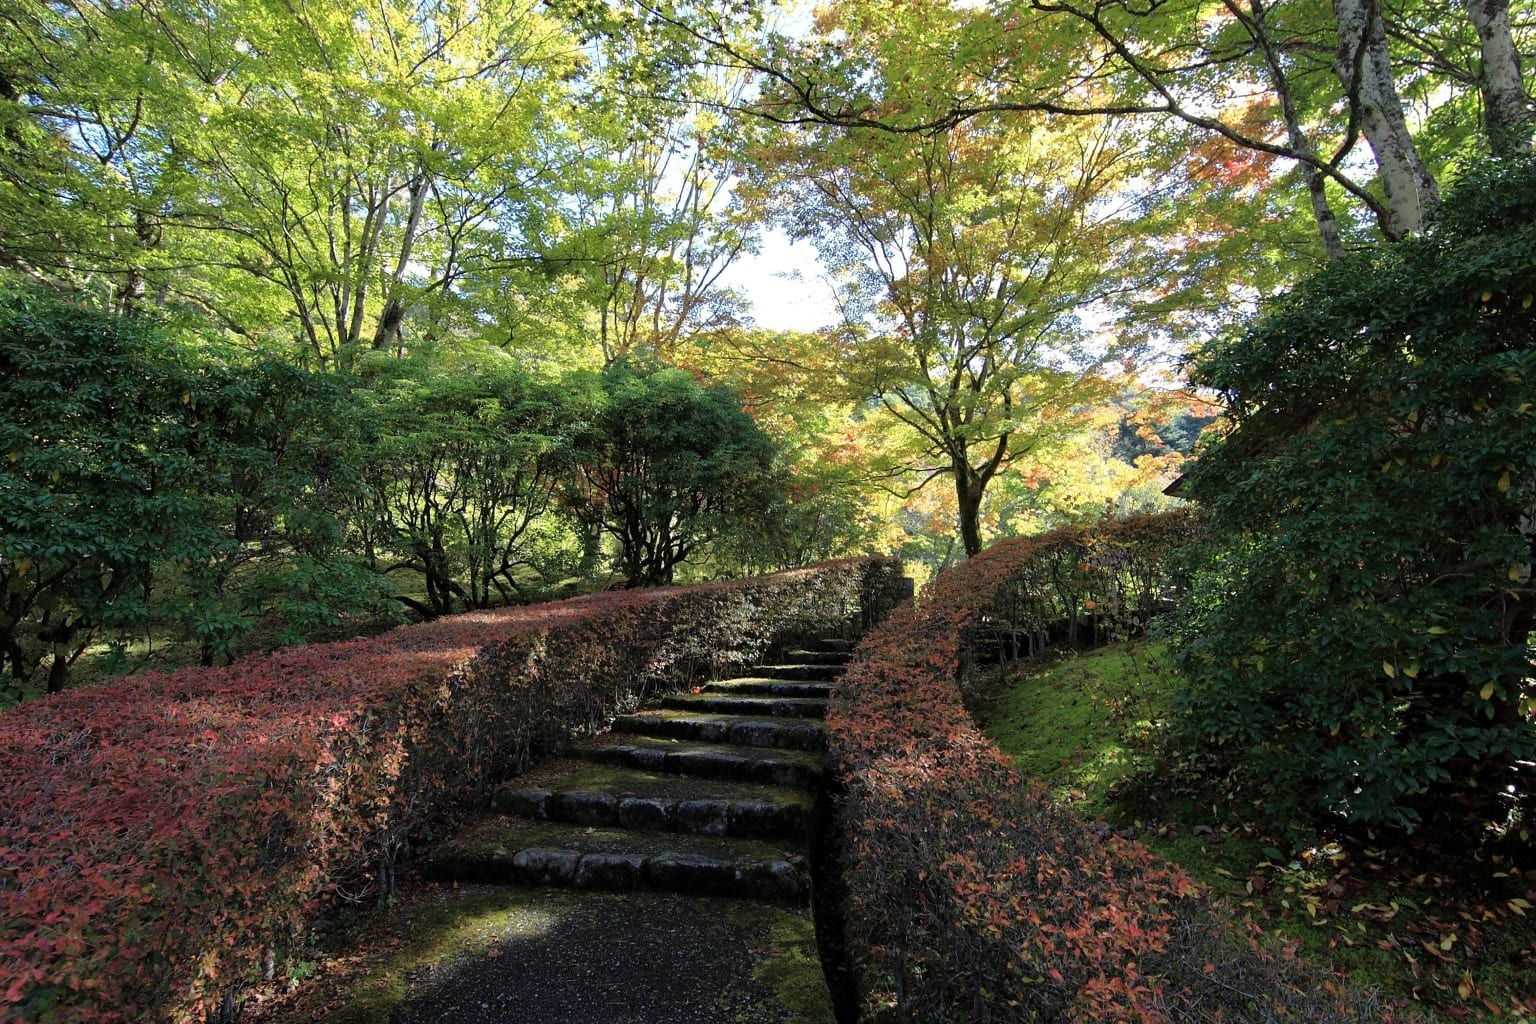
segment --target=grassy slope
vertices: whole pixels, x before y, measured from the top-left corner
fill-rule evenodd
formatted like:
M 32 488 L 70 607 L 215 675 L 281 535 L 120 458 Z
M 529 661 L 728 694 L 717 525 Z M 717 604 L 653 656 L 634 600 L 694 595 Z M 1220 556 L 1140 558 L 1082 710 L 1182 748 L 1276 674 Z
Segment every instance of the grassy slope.
M 1165 738 L 1178 681 L 1163 650 L 1156 643 L 1141 643 L 1006 670 L 980 686 L 973 707 L 977 720 L 1024 772 L 1048 781 L 1054 792 L 1086 817 L 1141 840 L 1160 856 L 1177 863 L 1236 907 L 1300 943 L 1302 954 L 1417 1005 L 1431 1020 L 1536 1020 L 1520 1003 L 1536 1011 L 1536 910 L 1520 903 L 1536 902 L 1536 878 L 1484 859 L 1451 867 L 1439 851 L 1317 839 L 1298 848 L 1262 834 L 1237 788 Z

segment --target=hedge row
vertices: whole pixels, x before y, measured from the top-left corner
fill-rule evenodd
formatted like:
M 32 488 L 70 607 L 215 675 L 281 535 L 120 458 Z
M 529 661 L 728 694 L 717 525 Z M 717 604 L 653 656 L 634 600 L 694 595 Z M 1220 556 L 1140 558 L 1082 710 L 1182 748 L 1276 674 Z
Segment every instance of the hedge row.
M 837 628 L 861 608 L 872 613 L 900 572 L 894 561 L 848 560 L 746 582 L 596 595 L 552 604 L 456 616 L 350 642 L 290 649 L 225 668 L 148 674 L 32 702 L 0 717 L 0 1019 L 46 1022 L 106 1022 L 228 1017 L 247 987 L 282 970 L 306 929 L 340 897 L 369 900 L 388 892 L 396 865 L 447 809 L 569 740 L 649 689 L 679 685 L 756 657 L 785 635 Z
M 1125 607 L 1156 598 L 1163 584 L 1150 569 L 1191 528 L 1187 519 L 1163 516 L 1001 543 L 934 579 L 915 606 L 901 608 L 863 641 L 829 714 L 830 733 L 846 789 L 839 811 L 848 914 L 847 941 L 858 972 L 865 1020 L 1094 1022 L 1391 1020 L 1391 1012 L 1322 978 L 1304 979 L 1293 956 L 1263 938 L 1252 925 L 1211 925 L 1215 912 L 1196 883 L 1131 841 L 1096 836 L 1038 785 L 1023 778 L 968 717 L 958 681 L 974 655 L 974 637 L 1008 635 L 1021 623 L 1091 618 L 1110 599 Z M 1135 588 L 1122 574 L 1143 573 Z

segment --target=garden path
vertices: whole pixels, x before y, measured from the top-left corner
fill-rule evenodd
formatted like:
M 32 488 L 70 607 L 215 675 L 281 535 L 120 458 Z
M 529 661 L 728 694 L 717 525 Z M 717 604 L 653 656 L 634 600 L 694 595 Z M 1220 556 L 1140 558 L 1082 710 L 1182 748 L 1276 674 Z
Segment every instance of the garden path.
M 668 695 L 613 723 L 613 729 L 499 787 L 490 812 L 436 848 L 426 859 L 422 873 L 438 886 L 430 900 L 408 901 L 392 925 L 404 951 L 393 957 L 389 979 L 358 982 L 352 994 L 325 993 L 308 1015 L 283 1013 L 280 1020 L 386 1019 L 393 1024 L 610 1024 L 832 1024 L 834 1014 L 813 924 L 811 862 L 827 767 L 824 715 L 834 681 L 849 657 L 847 643 L 829 640 L 693 692 Z

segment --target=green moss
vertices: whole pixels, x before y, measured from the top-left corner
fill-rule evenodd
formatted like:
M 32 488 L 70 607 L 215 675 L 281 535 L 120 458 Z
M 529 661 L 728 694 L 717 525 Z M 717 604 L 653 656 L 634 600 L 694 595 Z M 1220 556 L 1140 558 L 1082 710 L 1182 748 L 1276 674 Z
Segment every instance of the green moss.
M 320 1016 L 303 1018 L 318 1024 L 388 1024 L 391 1013 L 406 1000 L 412 977 L 431 970 L 453 958 L 485 951 L 508 936 L 535 934 L 549 926 L 549 915 L 531 907 L 539 893 L 501 890 L 418 904 L 398 909 L 390 924 L 390 936 L 404 940 L 395 949 L 372 947 L 369 970 L 346 981 L 340 1003 L 329 1008 Z
M 1147 766 L 1146 747 L 1155 732 L 1164 727 L 1178 682 L 1160 644 L 1133 644 L 1062 658 L 1043 667 L 1023 665 L 990 684 L 975 709 L 979 721 L 1003 751 L 1014 758 L 1021 771 L 1048 782 L 1059 795 L 1071 799 L 1092 816 L 1103 812 L 1106 795 L 1116 782 Z
M 512 789 L 540 789 L 556 792 L 593 792 L 642 798 L 667 798 L 679 800 L 716 800 L 761 802 L 809 809 L 814 799 L 813 795 L 797 788 L 759 783 L 656 773 L 638 769 L 585 761 L 573 758 L 549 762 L 514 778 L 507 786 Z
M 773 993 L 786 1012 L 782 1020 L 796 1024 L 832 1024 L 834 1017 L 825 975 L 820 960 L 813 924 L 807 918 L 764 905 L 743 903 L 736 913 L 741 921 L 765 937 L 765 946 L 757 952 L 754 980 Z

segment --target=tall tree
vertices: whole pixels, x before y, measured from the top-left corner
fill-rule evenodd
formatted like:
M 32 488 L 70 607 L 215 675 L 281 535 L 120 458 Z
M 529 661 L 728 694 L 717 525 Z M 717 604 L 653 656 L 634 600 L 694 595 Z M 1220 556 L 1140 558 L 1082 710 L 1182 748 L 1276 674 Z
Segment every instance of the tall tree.
M 677 36 L 639 20 L 620 3 L 600 21 L 601 30 L 589 48 L 593 60 L 581 88 L 576 117 L 586 155 L 568 199 L 560 205 L 561 231 L 551 236 L 550 255 L 576 291 L 605 365 L 641 348 L 666 356 L 691 335 L 736 325 L 739 301 L 721 282 L 725 272 L 753 243 L 753 230 L 736 201 L 733 184 L 740 172 L 740 137 L 735 125 L 712 109 L 741 103 L 744 76 L 695 63 L 693 56 L 677 52 Z
M 418 339 L 470 320 L 470 311 L 455 312 L 470 279 L 536 256 L 528 242 L 528 221 L 553 202 L 560 163 L 574 159 L 549 115 L 562 109 L 563 79 L 576 71 L 570 37 L 525 0 L 499 0 L 468 8 L 437 4 L 388 6 L 366 12 L 325 11 L 299 18 L 305 30 L 280 37 L 262 78 L 222 87 L 227 100 L 196 142 L 197 158 L 208 179 L 207 201 L 187 213 L 188 222 L 233 247 L 232 269 L 275 290 L 315 360 L 347 368 L 360 350 L 398 347 L 412 318 Z
M 530 0 L 497 0 L 468 7 L 432 1 L 277 9 L 257 2 L 186 7 L 151 1 L 122 7 L 104 0 L 65 5 L 6 0 L 8 31 L 0 45 L 0 127 L 8 141 L 0 155 L 0 267 L 68 287 L 92 287 L 105 278 L 120 309 L 144 303 L 189 303 L 238 333 L 296 340 L 315 362 L 345 369 L 359 352 L 458 329 L 481 330 L 483 309 L 463 308 L 511 269 L 540 262 L 536 240 L 580 153 L 568 130 L 572 91 L 583 70 L 579 43 L 566 26 Z
M 1133 167 L 1134 154 L 1108 125 L 1038 119 L 979 118 L 927 136 L 905 136 L 825 127 L 778 135 L 759 152 L 760 187 L 795 234 L 814 240 L 843 280 L 843 300 L 849 315 L 838 370 L 854 393 L 872 398 L 910 430 L 915 443 L 907 467 L 917 474 L 916 488 L 946 476 L 955 490 L 960 532 L 968 555 L 982 548 L 980 510 L 987 487 L 1000 470 L 1049 431 L 1065 409 L 1105 386 L 1097 370 L 1107 353 L 1091 351 L 1081 315 L 1137 286 L 1128 222 L 1114 195 Z

